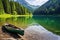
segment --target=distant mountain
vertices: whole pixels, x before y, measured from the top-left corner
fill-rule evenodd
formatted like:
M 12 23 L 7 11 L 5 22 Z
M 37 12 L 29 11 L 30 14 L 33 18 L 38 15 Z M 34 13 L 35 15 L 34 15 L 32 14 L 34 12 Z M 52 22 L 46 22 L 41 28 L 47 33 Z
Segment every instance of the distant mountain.
M 25 0 L 17 0 L 17 2 L 18 2 L 27 8 L 32 11 L 33 10 Z
M 38 6 L 30 5 L 29 3 L 24 0 L 17 0 L 17 2 L 18 2 L 30 10 L 33 11 L 37 8 L 40 6 Z
M 31 7 L 35 10 L 41 6 L 30 5 L 30 7 Z
M 60 15 L 60 0 L 49 0 L 48 2 L 41 6 L 36 10 L 35 10 L 33 14 L 36 15 Z

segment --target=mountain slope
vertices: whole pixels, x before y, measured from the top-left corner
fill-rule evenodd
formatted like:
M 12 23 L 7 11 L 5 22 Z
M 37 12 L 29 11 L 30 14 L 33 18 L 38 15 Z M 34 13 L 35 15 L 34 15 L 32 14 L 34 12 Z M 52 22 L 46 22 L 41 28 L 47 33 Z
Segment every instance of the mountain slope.
M 36 10 L 34 11 L 34 15 L 60 15 L 60 10 L 59 12 L 60 8 L 60 0 L 51 0 L 47 2 L 47 3 L 40 7 Z
M 17 2 L 18 2 L 25 7 L 32 11 L 33 11 L 33 8 L 31 8 L 29 3 L 24 0 L 17 0 Z

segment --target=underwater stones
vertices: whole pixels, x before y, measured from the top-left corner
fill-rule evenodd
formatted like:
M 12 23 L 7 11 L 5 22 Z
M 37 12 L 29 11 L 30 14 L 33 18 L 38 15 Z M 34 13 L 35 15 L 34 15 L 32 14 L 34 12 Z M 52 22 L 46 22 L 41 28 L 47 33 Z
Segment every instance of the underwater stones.
M 24 38 L 27 40 L 58 40 L 58 37 L 44 28 L 40 25 L 30 25 L 32 26 L 27 26 L 29 27 L 25 29 Z

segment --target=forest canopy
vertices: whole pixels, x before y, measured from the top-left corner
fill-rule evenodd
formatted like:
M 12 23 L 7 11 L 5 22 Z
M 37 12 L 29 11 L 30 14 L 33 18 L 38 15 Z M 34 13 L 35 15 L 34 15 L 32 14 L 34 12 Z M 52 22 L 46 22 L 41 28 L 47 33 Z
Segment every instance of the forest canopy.
M 32 13 L 32 12 L 25 7 L 19 3 L 13 0 L 0 0 L 0 16 L 1 14 L 5 14 L 18 15 L 28 15 Z

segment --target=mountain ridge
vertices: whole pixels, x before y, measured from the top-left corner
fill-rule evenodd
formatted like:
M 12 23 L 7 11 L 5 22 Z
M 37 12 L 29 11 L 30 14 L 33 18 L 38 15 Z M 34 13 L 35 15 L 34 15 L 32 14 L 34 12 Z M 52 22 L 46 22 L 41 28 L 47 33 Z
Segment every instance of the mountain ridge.
M 49 1 L 40 7 L 36 10 L 35 10 L 33 14 L 36 15 L 60 15 L 60 10 L 59 12 L 60 8 L 60 1 L 58 0 L 49 0 Z
M 40 6 L 31 5 L 25 0 L 17 0 L 17 2 L 18 2 L 27 8 L 33 12 L 35 10 Z

